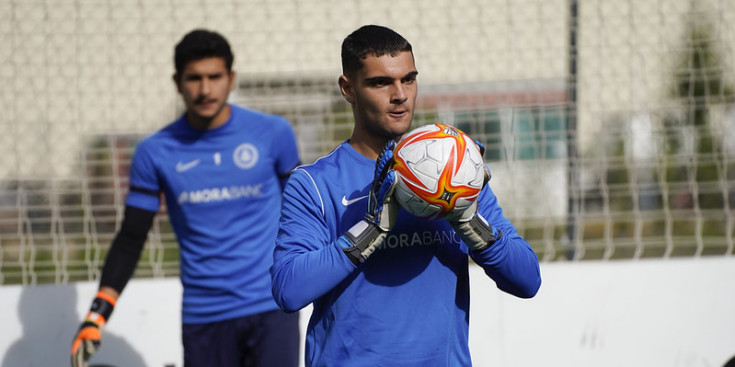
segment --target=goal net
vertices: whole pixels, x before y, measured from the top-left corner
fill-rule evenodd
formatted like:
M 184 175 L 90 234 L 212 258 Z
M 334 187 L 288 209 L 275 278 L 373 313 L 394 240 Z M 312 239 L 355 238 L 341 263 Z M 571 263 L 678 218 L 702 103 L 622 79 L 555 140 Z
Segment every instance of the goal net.
M 0 127 L 0 284 L 62 283 L 97 279 L 109 245 L 121 222 L 131 156 L 138 141 L 184 112 L 171 79 L 173 46 L 189 30 L 203 26 L 226 35 L 234 50 L 238 84 L 231 102 L 287 116 L 297 134 L 302 161 L 309 164 L 351 135 L 352 115 L 337 88 L 341 39 L 361 25 L 373 23 L 393 27 L 413 44 L 419 75 L 419 94 L 414 126 L 437 122 L 453 124 L 487 145 L 486 160 L 494 176 L 490 183 L 507 215 L 544 262 L 733 255 L 735 191 L 735 2 L 728 0 L 605 1 L 543 0 L 506 1 L 492 0 L 255 1 L 247 0 L 167 1 L 0 0 Z M 157 217 L 135 277 L 178 276 L 178 249 L 164 207 Z

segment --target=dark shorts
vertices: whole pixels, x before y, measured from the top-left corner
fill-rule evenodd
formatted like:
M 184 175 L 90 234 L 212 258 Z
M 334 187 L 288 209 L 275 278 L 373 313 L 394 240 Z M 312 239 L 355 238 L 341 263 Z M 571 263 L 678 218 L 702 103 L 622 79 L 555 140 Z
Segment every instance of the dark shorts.
M 299 363 L 299 328 L 298 313 L 289 314 L 280 310 L 272 311 L 219 322 L 204 324 L 182 324 L 182 337 L 184 353 L 184 367 L 276 367 L 280 366 L 289 367 L 297 367 Z

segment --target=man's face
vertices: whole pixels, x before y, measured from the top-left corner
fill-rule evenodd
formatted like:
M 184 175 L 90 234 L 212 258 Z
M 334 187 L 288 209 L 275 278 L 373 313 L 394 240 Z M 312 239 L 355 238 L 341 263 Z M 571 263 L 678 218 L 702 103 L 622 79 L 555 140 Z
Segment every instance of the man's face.
M 226 108 L 228 95 L 234 89 L 234 72 L 228 71 L 224 59 L 219 57 L 212 57 L 188 62 L 180 75 L 175 75 L 174 80 L 186 106 L 188 120 L 195 128 L 210 128 L 218 126 L 225 122 L 229 117 L 229 109 Z
M 416 69 L 412 53 L 405 51 L 393 56 L 386 54 L 379 57 L 370 55 L 365 58 L 363 67 L 351 77 L 345 77 L 340 81 L 345 99 L 353 105 L 356 130 L 375 138 L 386 138 L 391 139 L 403 135 L 409 128 L 412 120 L 415 100 L 417 95 Z

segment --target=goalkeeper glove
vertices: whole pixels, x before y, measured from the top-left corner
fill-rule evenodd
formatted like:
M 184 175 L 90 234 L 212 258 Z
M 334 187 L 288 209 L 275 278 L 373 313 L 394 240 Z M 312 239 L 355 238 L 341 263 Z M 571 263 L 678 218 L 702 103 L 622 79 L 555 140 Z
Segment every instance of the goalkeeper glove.
M 489 247 L 497 241 L 502 235 L 502 231 L 491 226 L 481 214 L 477 212 L 477 200 L 471 206 L 457 213 L 451 213 L 447 218 L 452 227 L 466 245 L 472 250 L 477 251 L 481 251 Z
M 86 367 L 88 359 L 100 348 L 101 342 L 101 333 L 113 310 L 116 300 L 108 294 L 102 292 L 98 292 L 96 297 L 92 303 L 90 310 L 80 327 L 73 342 L 71 352 L 72 367 Z
M 343 235 L 339 237 L 337 241 L 352 262 L 357 265 L 365 261 L 383 241 L 394 224 L 399 211 L 399 207 L 392 196 L 395 188 L 396 178 L 393 168 L 393 151 L 395 147 L 395 141 L 391 140 L 384 147 L 376 161 L 373 182 L 368 197 L 368 211 L 363 219 L 352 227 Z
M 496 228 L 493 228 L 481 214 L 477 212 L 478 204 L 477 199 L 472 205 L 463 210 L 451 213 L 446 217 L 452 227 L 462 240 L 471 250 L 480 251 L 489 247 L 502 236 L 502 231 Z M 491 175 L 487 166 L 484 166 L 484 180 L 483 187 L 489 182 Z M 481 155 L 484 155 L 485 147 L 481 142 L 475 141 L 480 151 Z

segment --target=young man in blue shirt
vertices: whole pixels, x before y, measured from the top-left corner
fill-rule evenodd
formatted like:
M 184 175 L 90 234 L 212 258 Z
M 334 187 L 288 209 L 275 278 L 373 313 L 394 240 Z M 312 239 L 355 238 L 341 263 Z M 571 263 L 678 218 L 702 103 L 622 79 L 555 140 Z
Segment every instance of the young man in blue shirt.
M 186 106 L 186 112 L 172 123 L 140 142 L 132 160 L 129 191 L 122 226 L 111 246 L 102 273 L 99 292 L 72 345 L 72 365 L 83 366 L 100 345 L 100 329 L 107 321 L 118 297 L 135 270 L 145 239 L 164 196 L 170 220 L 180 246 L 180 275 L 183 287 L 182 326 L 185 367 L 208 366 L 297 366 L 299 347 L 298 314 L 288 314 L 280 310 L 272 297 L 269 271 L 280 211 L 282 189 L 290 172 L 299 162 L 295 136 L 288 122 L 282 118 L 228 104 L 227 99 L 234 86 L 233 56 L 227 40 L 216 32 L 196 30 L 187 34 L 175 48 L 176 72 L 173 79 Z
M 447 219 L 427 221 L 416 218 L 398 207 L 392 197 L 395 176 L 391 169 L 391 155 L 395 142 L 410 128 L 417 91 L 417 74 L 411 45 L 401 36 L 388 28 L 370 25 L 362 27 L 348 36 L 342 44 L 342 74 L 338 82 L 344 99 L 352 105 L 354 128 L 351 138 L 313 164 L 299 167 L 293 173 L 284 191 L 284 200 L 272 270 L 273 293 L 277 303 L 285 310 L 294 312 L 313 302 L 313 312 L 307 329 L 305 358 L 307 366 L 471 366 L 468 343 L 469 307 L 469 255 L 503 291 L 524 298 L 534 297 L 541 283 L 537 256 L 504 216 L 489 185 L 483 189 L 476 205 Z

